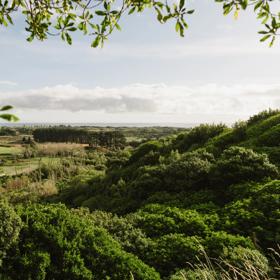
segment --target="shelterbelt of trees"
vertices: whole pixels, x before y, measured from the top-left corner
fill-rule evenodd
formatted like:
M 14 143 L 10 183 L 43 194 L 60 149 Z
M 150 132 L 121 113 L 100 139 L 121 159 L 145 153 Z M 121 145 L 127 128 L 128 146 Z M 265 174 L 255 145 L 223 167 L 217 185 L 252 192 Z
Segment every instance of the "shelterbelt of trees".
M 75 143 L 88 144 L 96 146 L 117 147 L 124 146 L 126 141 L 125 136 L 120 132 L 116 130 L 108 131 L 91 131 L 87 129 L 76 128 L 70 127 L 64 127 L 62 126 L 60 127 L 38 128 L 33 131 L 33 137 L 35 141 L 40 143 L 45 142 L 58 142 Z
M 279 176 L 280 156 L 280 111 L 268 110 L 254 116 L 245 122 L 239 122 L 231 128 L 221 125 L 201 125 L 192 129 L 187 133 L 144 143 L 135 149 L 124 149 L 107 155 L 106 168 L 104 172 L 93 172 L 80 174 L 60 187 L 59 194 L 33 202 L 1 202 L 0 211 L 0 279 L 112 279 L 117 280 L 128 279 L 168 279 L 172 280 L 225 279 L 250 279 L 257 280 L 280 279 L 279 255 L 280 233 L 280 180 Z

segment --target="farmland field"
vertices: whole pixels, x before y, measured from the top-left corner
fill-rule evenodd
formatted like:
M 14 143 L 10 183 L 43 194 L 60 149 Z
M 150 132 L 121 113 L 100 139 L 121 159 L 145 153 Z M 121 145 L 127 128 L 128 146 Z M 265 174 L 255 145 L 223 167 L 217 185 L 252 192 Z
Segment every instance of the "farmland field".
M 21 146 L 17 145 L 15 146 L 0 146 L 0 156 L 7 155 L 7 156 L 10 155 L 16 155 L 20 154 L 23 150 Z
M 5 165 L 0 167 L 0 168 L 2 175 L 11 176 L 15 175 L 19 175 L 25 173 L 25 174 L 33 171 L 40 167 L 41 164 L 54 164 L 58 162 L 60 160 L 57 158 L 43 157 L 41 158 L 23 159 L 13 163 L 5 164 Z

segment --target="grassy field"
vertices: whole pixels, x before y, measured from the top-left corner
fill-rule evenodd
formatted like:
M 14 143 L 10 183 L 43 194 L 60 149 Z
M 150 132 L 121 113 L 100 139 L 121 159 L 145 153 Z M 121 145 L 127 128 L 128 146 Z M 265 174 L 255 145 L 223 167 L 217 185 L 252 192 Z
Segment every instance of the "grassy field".
M 38 154 L 33 158 L 23 158 L 23 155 L 26 148 L 18 141 L 17 137 L 12 137 L 0 136 L 0 176 L 10 176 L 19 175 L 25 173 L 29 173 L 35 170 L 42 164 L 56 164 L 60 158 L 61 158 L 75 152 L 82 152 L 84 149 L 84 145 L 77 144 L 59 143 L 54 143 L 38 144 L 36 147 Z
M 46 164 L 55 164 L 60 159 L 56 158 L 42 157 L 44 158 L 41 158 L 23 159 L 17 162 L 11 163 L 6 164 L 0 168 L 0 172 L 3 177 L 3 175 L 10 176 L 17 175 L 25 173 L 29 173 L 37 169 L 40 165 L 41 164 L 45 163 Z
M 15 145 L 13 146 L 0 146 L 0 156 L 7 155 L 15 155 L 20 154 L 23 150 L 23 148 L 19 145 Z

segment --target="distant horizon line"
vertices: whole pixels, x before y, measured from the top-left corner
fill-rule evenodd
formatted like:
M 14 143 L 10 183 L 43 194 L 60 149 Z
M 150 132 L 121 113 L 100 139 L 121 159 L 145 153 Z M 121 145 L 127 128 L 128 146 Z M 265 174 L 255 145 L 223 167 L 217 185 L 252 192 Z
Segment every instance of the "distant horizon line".
M 0 122 L 0 126 L 11 127 L 34 126 L 60 125 L 75 126 L 107 127 L 159 127 L 157 126 L 164 127 L 169 127 L 188 128 L 199 125 L 204 123 L 205 124 L 216 123 L 214 122 L 155 122 L 151 123 L 147 122 L 114 122 L 116 123 L 108 122 L 54 122 L 18 122 L 14 123 Z M 219 122 L 227 125 L 231 125 L 232 123 Z

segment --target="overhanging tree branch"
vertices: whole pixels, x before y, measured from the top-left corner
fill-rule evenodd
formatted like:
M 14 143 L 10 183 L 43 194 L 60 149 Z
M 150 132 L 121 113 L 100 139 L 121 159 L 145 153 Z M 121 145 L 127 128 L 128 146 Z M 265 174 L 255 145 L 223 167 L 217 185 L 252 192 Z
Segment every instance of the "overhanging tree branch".
M 0 0 L 0 25 L 7 26 L 13 23 L 13 19 L 16 13 L 23 13 L 26 23 L 26 30 L 29 34 L 26 40 L 31 41 L 35 38 L 40 40 L 44 40 L 53 35 L 59 36 L 69 44 L 72 44 L 72 32 L 79 31 L 86 35 L 93 36 L 91 47 L 102 46 L 104 42 L 115 29 L 120 30 L 121 28 L 119 24 L 121 18 L 125 15 L 129 15 L 142 12 L 148 8 L 153 9 L 159 22 L 163 23 L 174 20 L 176 32 L 184 37 L 184 32 L 188 27 L 186 17 L 194 12 L 187 0 L 180 0 L 179 2 L 175 0 L 9 0 Z M 280 28 L 280 12 L 272 10 L 271 4 L 278 0 L 212 0 L 223 5 L 223 13 L 226 15 L 233 12 L 236 18 L 240 10 L 245 10 L 252 8 L 265 28 L 259 32 L 263 37 L 259 40 L 262 42 L 270 39 L 270 47 L 273 44 Z

